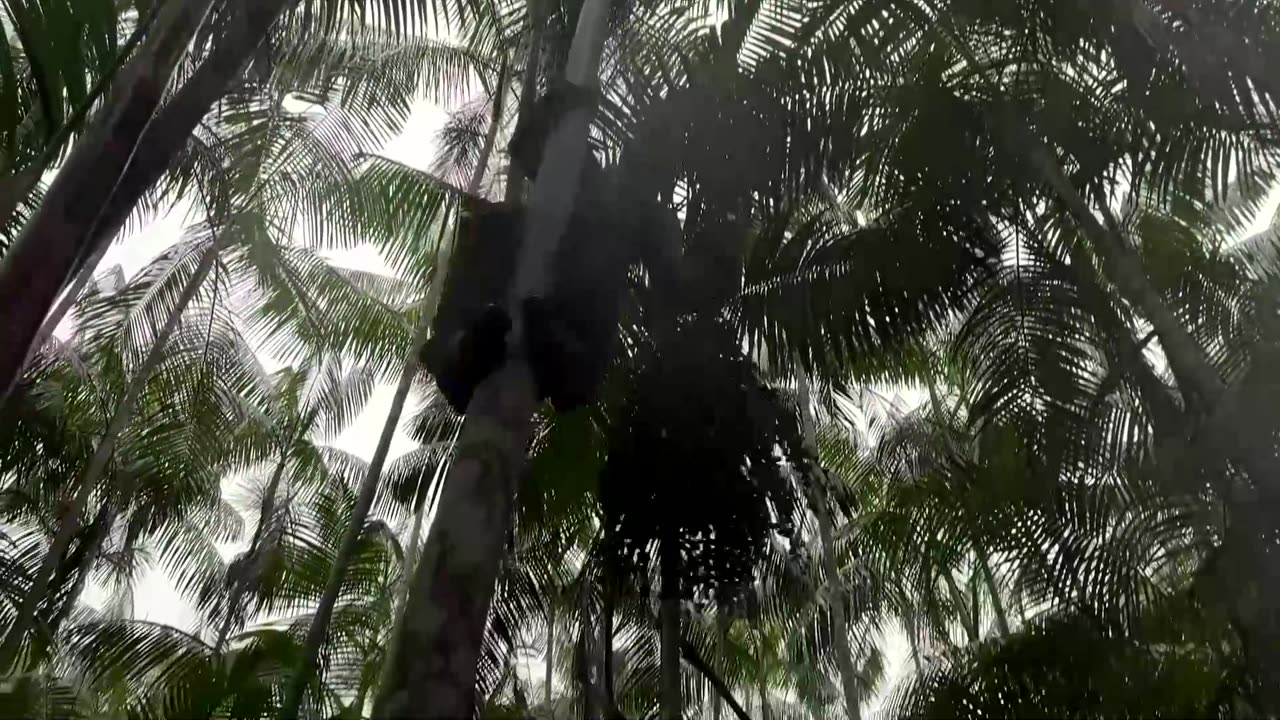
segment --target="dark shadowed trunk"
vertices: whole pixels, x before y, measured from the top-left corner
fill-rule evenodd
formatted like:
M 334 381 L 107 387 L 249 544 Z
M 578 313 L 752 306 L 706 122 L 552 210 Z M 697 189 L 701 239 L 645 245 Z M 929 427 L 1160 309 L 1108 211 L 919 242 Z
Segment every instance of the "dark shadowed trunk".
M 660 546 L 660 601 L 659 612 L 660 634 L 660 719 L 665 720 L 680 720 L 683 711 L 682 682 L 680 669 L 681 615 L 680 561 L 678 544 L 669 537 L 663 539 Z
M 7 395 L 15 383 L 36 338 L 59 293 L 93 257 L 101 244 L 111 242 L 144 194 L 170 166 L 204 115 L 238 74 L 281 12 L 295 0 L 235 0 L 208 56 L 157 114 L 169 77 L 214 0 L 170 0 L 135 58 L 122 71 L 103 113 L 74 146 L 33 217 L 0 263 L 0 325 L 4 334 L 0 346 L 0 396 Z
M 602 662 L 600 637 L 601 621 L 596 612 L 591 592 L 592 584 L 584 578 L 579 593 L 581 620 L 579 642 L 579 668 L 584 720 L 603 720 L 605 706 L 603 681 L 601 667 Z
M 682 657 L 709 682 L 716 693 L 716 707 L 718 708 L 721 701 L 729 706 L 739 720 L 750 720 L 750 716 L 734 696 L 730 688 L 705 659 L 703 659 L 694 646 L 687 642 L 682 640 L 680 645 Z

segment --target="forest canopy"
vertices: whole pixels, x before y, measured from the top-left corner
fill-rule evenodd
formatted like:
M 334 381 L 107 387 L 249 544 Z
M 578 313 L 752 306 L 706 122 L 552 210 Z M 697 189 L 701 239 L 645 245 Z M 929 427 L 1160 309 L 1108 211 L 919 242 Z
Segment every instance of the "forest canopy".
M 0 717 L 64 719 L 662 718 L 1272 717 L 1280 712 L 1280 352 L 1280 4 L 1273 0 L 493 0 L 0 0 L 0 632 Z

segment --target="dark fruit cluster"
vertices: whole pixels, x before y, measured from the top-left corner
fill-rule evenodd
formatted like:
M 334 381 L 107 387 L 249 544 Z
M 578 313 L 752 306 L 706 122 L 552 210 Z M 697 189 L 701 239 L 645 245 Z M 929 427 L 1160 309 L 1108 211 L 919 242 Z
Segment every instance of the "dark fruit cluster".
M 773 533 L 790 536 L 797 505 L 794 484 L 785 459 L 801 447 L 793 413 L 759 378 L 753 364 L 742 355 L 728 330 L 698 324 L 640 355 L 629 370 L 631 376 L 626 401 L 612 419 L 609 452 L 601 478 L 600 498 L 609 524 L 610 554 L 624 572 L 648 568 L 654 547 L 665 545 L 664 558 L 678 558 L 681 594 L 688 599 L 723 598 L 751 584 L 758 563 Z

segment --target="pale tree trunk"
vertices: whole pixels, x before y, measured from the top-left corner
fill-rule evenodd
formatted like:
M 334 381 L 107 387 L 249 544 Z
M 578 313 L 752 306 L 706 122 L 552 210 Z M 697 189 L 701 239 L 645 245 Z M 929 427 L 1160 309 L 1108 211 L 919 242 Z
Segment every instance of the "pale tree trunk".
M 80 519 L 94 491 L 98 489 L 121 436 L 132 419 L 135 406 L 152 374 L 162 362 L 167 344 L 179 325 L 183 314 L 216 262 L 223 241 L 219 238 L 205 251 L 143 361 L 131 379 L 112 415 L 92 457 L 76 481 L 76 493 L 60 514 L 57 530 L 46 555 L 32 582 L 32 587 L 19 608 L 14 622 L 0 647 L 0 668 L 8 668 L 13 661 L 27 633 L 32 626 L 37 609 L 44 599 L 57 564 L 81 525 Z
M 301 659 L 288 687 L 280 717 L 284 720 L 291 720 L 298 717 L 303 695 L 308 684 L 334 612 L 343 581 L 352 560 L 376 493 L 381 473 L 418 367 L 418 356 L 430 333 L 432 319 L 446 280 L 452 242 L 444 242 L 437 259 L 436 276 L 429 289 L 423 312 L 414 333 L 383 429 L 361 485 L 357 500 L 320 600 L 304 641 Z M 500 89 L 482 151 L 467 188 L 468 194 L 475 195 L 481 184 L 493 149 L 502 111 Z M 407 617 L 402 619 L 393 630 L 394 646 L 389 648 L 388 663 L 400 652 Z M 395 677 L 384 667 L 383 682 Z M 402 615 L 409 613 L 410 605 L 406 599 Z
M 171 0 L 163 5 L 162 12 L 137 55 L 122 69 L 103 113 L 76 143 L 34 215 L 0 263 L 0 328 L 5 328 L 0 347 L 0 399 L 12 391 L 38 332 L 60 292 L 95 254 L 98 247 L 114 238 L 140 199 L 173 162 L 200 121 L 240 71 L 281 12 L 295 0 L 237 0 L 207 57 L 157 114 L 169 78 L 214 0 Z
M 432 524 L 405 613 L 404 642 L 393 659 L 392 682 L 380 692 L 374 715 L 378 718 L 455 718 L 469 716 L 473 712 L 476 665 L 528 447 L 536 401 L 532 377 L 525 359 L 516 351 L 502 370 L 489 377 L 475 390 L 459 441 L 457 456 L 445 482 L 436 519 Z M 544 295 L 549 261 L 568 221 L 587 148 L 590 112 L 582 107 L 569 112 L 550 133 L 531 201 L 528 226 L 513 298 Z M 608 0 L 591 0 L 584 5 L 568 60 L 567 81 L 580 86 L 594 86 L 609 15 Z M 518 312 L 514 313 L 513 350 L 522 347 Z
M 679 550 L 672 538 L 663 538 L 660 548 L 660 571 L 661 577 L 659 614 L 660 630 L 660 720 L 678 720 L 682 717 L 683 705 L 680 657 L 681 626 Z
M 1240 462 L 1256 482 L 1264 482 L 1275 475 L 1276 460 L 1269 450 L 1260 452 L 1245 439 L 1254 428 L 1242 426 L 1239 417 L 1241 384 L 1228 387 L 1210 361 L 1207 353 L 1172 313 L 1147 278 L 1141 259 L 1108 217 L 1107 227 L 1096 219 L 1043 142 L 1031 135 L 1025 124 L 1017 123 L 1011 128 L 1043 181 L 1050 186 L 1072 215 L 1101 261 L 1103 275 L 1119 290 L 1121 297 L 1139 310 L 1155 331 L 1181 392 L 1191 406 L 1197 400 L 1207 415 L 1197 436 L 1188 441 L 1178 437 L 1166 438 L 1156 450 L 1157 473 L 1168 474 L 1185 461 L 1186 456 L 1205 449 L 1222 453 Z M 1234 522 L 1240 529 L 1238 537 L 1248 555 L 1246 564 L 1260 586 L 1261 619 L 1250 624 L 1250 632 L 1256 635 L 1255 661 L 1269 688 L 1280 688 L 1280 641 L 1280 570 L 1273 556 L 1259 541 L 1275 523 L 1256 511 L 1260 504 L 1253 498 L 1240 498 L 1228 487 L 1222 494 L 1238 510 Z M 1280 690 L 1273 701 L 1280 706 Z
M 849 641 L 844 586 L 835 552 L 834 533 L 827 493 L 825 472 L 819 462 L 819 450 L 809 382 L 803 368 L 797 362 L 797 381 L 804 443 L 813 465 L 813 477 L 808 480 L 809 500 L 818 524 L 822 567 L 827 579 L 827 596 L 832 617 L 833 638 L 847 719 L 857 720 L 861 717 L 858 687 L 858 678 Z

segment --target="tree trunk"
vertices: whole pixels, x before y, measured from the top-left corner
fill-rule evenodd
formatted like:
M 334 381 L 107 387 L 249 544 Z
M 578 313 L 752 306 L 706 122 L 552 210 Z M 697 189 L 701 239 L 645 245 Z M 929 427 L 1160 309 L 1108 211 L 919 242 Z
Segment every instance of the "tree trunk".
M 772 714 L 768 698 L 768 691 L 765 672 L 764 649 L 764 634 L 758 614 L 752 614 L 751 623 L 756 642 L 756 678 L 760 707 L 761 720 L 771 720 Z
M 548 0 L 530 0 L 526 5 L 529 18 L 529 45 L 521 87 L 517 117 L 525 117 L 535 106 L 541 59 L 543 27 L 545 26 L 545 7 Z M 508 169 L 503 199 L 507 202 L 517 202 L 524 194 L 524 179 L 513 162 Z
M 403 614 L 406 606 L 412 573 L 417 561 L 418 551 L 427 503 L 427 493 L 424 488 L 418 495 L 409 543 L 406 549 L 401 579 L 396 589 L 396 596 L 393 608 L 393 627 L 385 652 L 376 687 L 380 688 L 387 682 L 390 664 L 387 660 L 394 655 L 401 642 L 401 630 L 403 623 Z
M 76 482 L 77 492 L 60 515 L 58 528 L 42 564 L 34 578 L 31 590 L 23 600 L 14 621 L 0 648 L 0 668 L 8 668 L 31 625 L 37 608 L 47 593 L 54 569 L 80 526 L 80 519 L 94 490 L 98 489 L 121 435 L 132 419 L 135 405 L 142 394 L 151 375 L 161 364 L 167 343 L 178 327 L 184 312 L 214 265 L 221 247 L 220 238 L 209 246 L 187 282 L 147 355 L 131 380 L 113 414 L 94 454 Z
M 98 515 L 91 524 L 92 534 L 65 565 L 57 570 L 51 587 L 58 587 L 64 582 L 66 575 L 78 570 L 74 586 L 63 604 L 49 622 L 49 638 L 56 638 L 62 624 L 75 608 L 87 584 L 93 565 L 99 554 L 103 544 L 113 528 L 116 517 L 109 504 L 104 503 L 100 509 Z
M 536 400 L 532 378 L 526 361 L 516 353 L 502 370 L 486 379 L 474 393 L 458 445 L 458 454 L 444 485 L 437 519 L 433 522 L 407 607 L 404 642 L 393 659 L 393 681 L 380 692 L 374 715 L 379 718 L 459 718 L 473 712 L 476 664 L 502 557 L 531 433 Z M 528 226 L 513 298 L 542 294 L 546 277 L 545 268 L 567 224 L 586 152 L 590 113 L 584 108 L 569 112 L 550 134 L 531 202 Z M 608 0 L 590 0 L 583 8 L 569 57 L 567 80 L 580 86 L 594 85 L 609 14 Z M 521 348 L 517 311 L 511 348 Z
M 1173 371 L 1184 391 L 1196 397 L 1211 409 L 1216 405 L 1225 391 L 1225 384 L 1203 349 L 1172 313 L 1147 278 L 1140 258 L 1112 222 L 1106 227 L 1096 218 L 1083 198 L 1070 182 L 1046 145 L 1031 133 L 1031 129 L 1013 119 L 1010 128 L 1041 180 L 1051 188 L 1070 213 L 1100 260 L 1103 273 L 1125 300 L 1142 312 L 1155 331 Z
M 601 659 L 599 638 L 600 620 L 595 615 L 591 594 L 591 583 L 584 577 L 580 590 L 580 608 L 581 616 L 580 641 L 580 680 L 582 696 L 584 720 L 603 720 L 604 714 L 603 685 L 600 668 Z
M 214 0 L 175 0 L 165 3 L 154 29 L 135 58 L 124 68 L 104 112 L 75 145 L 33 217 L 0 262 L 0 326 L 6 332 L 0 346 L 0 398 L 11 392 L 40 329 L 59 293 L 102 244 L 110 241 L 119 231 L 143 194 L 159 179 L 185 145 L 195 127 L 238 74 L 275 19 L 292 0 L 240 0 L 207 57 L 161 111 L 157 113 L 168 79 Z
M 102 258 L 110 248 L 110 242 L 103 242 L 94 251 L 92 256 L 78 271 L 72 283 L 64 293 L 62 298 L 45 319 L 38 331 L 31 345 L 31 352 L 39 350 L 53 336 L 55 331 L 68 312 L 75 304 L 94 275 L 94 273 Z
M 283 720 L 297 719 L 302 697 L 327 632 L 341 587 L 372 505 L 389 448 L 418 368 L 418 356 L 429 336 L 436 306 L 446 280 L 452 243 L 448 241 L 438 254 L 436 274 L 428 291 L 426 306 L 412 340 L 383 430 L 362 482 L 357 502 L 338 551 L 335 562 L 304 642 L 302 657 L 286 694 L 281 714 Z M 466 189 L 469 194 L 477 194 L 493 149 L 502 111 L 502 103 L 498 100 L 479 159 Z M 393 631 L 394 642 L 387 657 L 388 663 L 400 652 L 404 629 L 408 624 L 408 618 L 402 618 Z M 389 670 L 383 669 L 384 682 L 393 678 Z M 408 613 L 410 606 L 406 599 L 402 615 Z
M 303 644 L 301 658 L 288 687 L 280 717 L 284 720 L 298 719 L 303 696 L 312 674 L 317 657 L 325 639 L 347 571 L 354 556 L 377 491 L 378 482 L 417 369 L 417 356 L 429 333 L 430 321 L 423 321 L 416 331 L 389 410 L 388 416 L 363 480 L 349 521 L 337 551 L 332 567 Z
M 679 549 L 671 538 L 663 538 L 660 548 L 660 571 L 661 575 L 660 598 L 660 719 L 665 720 L 679 720 L 682 716 L 683 706 L 680 658 L 681 623 Z
M 545 654 L 544 697 L 544 704 L 549 714 L 554 715 L 552 706 L 553 696 L 554 663 L 555 649 L 555 619 L 554 598 L 548 598 L 547 621 L 548 625 L 547 644 Z
M 730 688 L 689 642 L 681 640 L 680 647 L 683 658 L 706 679 L 716 691 L 716 711 L 718 715 L 721 700 L 729 706 L 739 720 L 750 720 L 749 715 L 733 695 Z
M 849 720 L 861 718 L 857 676 L 849 641 L 847 624 L 849 615 L 846 608 L 844 587 L 835 553 L 834 533 L 827 496 L 825 471 L 820 466 L 818 441 L 809 383 L 802 367 L 797 362 L 797 379 L 804 444 L 814 466 L 814 476 L 805 484 L 809 486 L 810 504 L 817 520 L 821 550 L 821 564 L 827 579 L 827 597 L 832 614 L 833 637 L 845 708 Z
M 278 491 L 288 460 L 288 447 L 293 443 L 291 439 L 273 472 L 260 505 L 259 520 L 253 536 L 244 556 L 248 563 L 256 564 L 256 559 L 267 524 L 274 515 Z M 226 650 L 226 643 L 239 612 L 239 606 L 250 581 L 258 578 L 241 577 L 233 578 L 234 584 L 227 602 L 227 615 L 220 629 L 214 645 L 215 652 L 221 654 Z
M 1010 633 L 1010 628 L 1003 600 L 1000 596 L 999 588 L 992 570 L 984 548 L 975 548 L 979 570 L 991 597 L 992 605 L 998 631 L 1001 637 L 1007 637 Z

